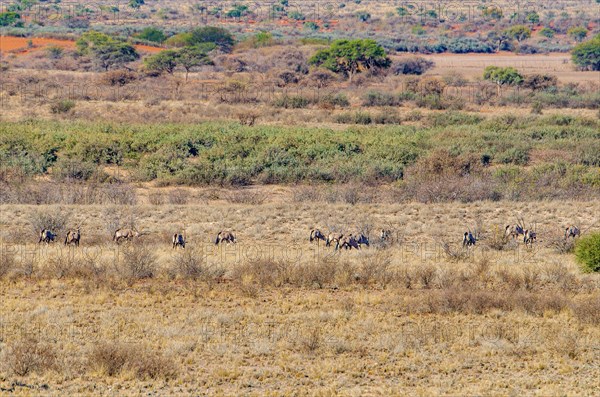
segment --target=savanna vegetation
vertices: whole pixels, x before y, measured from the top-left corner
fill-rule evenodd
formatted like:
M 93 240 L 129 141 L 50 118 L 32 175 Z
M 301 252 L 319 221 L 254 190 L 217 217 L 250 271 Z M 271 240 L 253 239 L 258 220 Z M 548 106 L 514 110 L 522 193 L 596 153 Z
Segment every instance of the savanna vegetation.
M 15 0 L 0 8 L 0 351 L 0 394 L 32 395 L 591 395 L 600 389 L 600 220 L 600 89 L 598 72 L 600 19 L 590 0 L 542 2 L 411 3 L 356 0 L 333 3 L 284 0 L 269 2 L 222 1 L 209 3 L 134 0 L 118 3 L 73 4 L 59 1 Z
M 525 199 L 548 197 L 589 197 L 600 189 L 600 139 L 598 121 L 582 118 L 555 116 L 517 118 L 508 116 L 488 119 L 463 113 L 450 112 L 431 116 L 411 125 L 375 127 L 350 127 L 339 130 L 303 127 L 249 127 L 234 123 L 209 123 L 198 125 L 161 124 L 151 125 L 118 125 L 107 123 L 43 122 L 4 123 L 0 125 L 0 155 L 3 165 L 5 183 L 11 183 L 11 175 L 31 176 L 48 174 L 58 180 L 110 180 L 103 171 L 103 167 L 118 166 L 127 172 L 126 181 L 156 181 L 162 184 L 180 184 L 196 186 L 219 185 L 239 186 L 255 184 L 324 183 L 363 183 L 371 185 L 394 183 L 406 189 L 445 178 L 446 184 L 437 200 L 457 198 L 466 201 L 481 199 Z M 483 183 L 485 187 L 476 192 L 470 190 Z

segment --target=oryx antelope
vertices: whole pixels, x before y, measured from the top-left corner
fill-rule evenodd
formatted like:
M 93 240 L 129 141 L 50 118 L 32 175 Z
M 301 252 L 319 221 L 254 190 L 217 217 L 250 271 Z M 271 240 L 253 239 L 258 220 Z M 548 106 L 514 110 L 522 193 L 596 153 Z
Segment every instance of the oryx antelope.
M 331 233 L 327 236 L 326 241 L 326 246 L 328 247 L 335 243 L 336 248 L 345 235 L 341 233 Z
M 355 248 L 356 249 L 360 249 L 360 247 L 357 239 L 351 234 L 347 236 L 342 236 L 338 239 L 336 243 L 335 250 L 342 249 L 340 248 L 349 249 Z
M 218 244 L 223 242 L 232 243 L 236 243 L 236 239 L 232 232 L 225 231 L 220 231 L 217 235 L 216 239 L 215 240 L 215 245 L 219 245 Z
M 535 242 L 537 237 L 537 233 L 535 231 L 531 230 L 525 230 L 524 237 L 524 239 L 523 239 L 526 246 L 532 246 L 534 242 Z
M 182 248 L 185 248 L 185 240 L 183 235 L 178 233 L 175 233 L 172 238 L 172 247 L 173 249 L 177 247 L 178 246 Z
M 523 227 L 519 224 L 515 224 L 517 225 L 507 225 L 505 229 L 505 237 L 511 237 L 514 239 L 522 235 L 524 235 L 525 231 Z
M 324 234 L 318 229 L 312 229 L 310 232 L 310 234 L 309 241 L 312 242 L 316 240 L 317 242 L 318 245 L 320 240 L 326 241 L 327 240 Z
M 52 231 L 46 229 L 42 229 L 39 237 L 38 244 L 42 242 L 49 244 L 49 243 L 54 241 L 56 236 Z
M 73 244 L 78 247 L 79 246 L 81 234 L 80 233 L 80 226 L 76 226 L 78 227 L 75 229 L 68 230 L 64 241 L 64 245 L 69 245 Z
M 139 237 L 141 235 L 137 230 L 133 229 L 118 229 L 114 232 L 113 236 L 113 240 L 118 244 L 123 238 L 127 241 L 132 241 L 135 237 Z
M 462 242 L 463 247 L 473 246 L 476 245 L 476 239 L 474 235 L 473 235 L 471 231 L 467 231 L 469 232 L 464 232 L 463 239 L 463 244 Z
M 565 239 L 572 238 L 570 237 L 574 238 L 578 237 L 582 234 L 581 233 L 580 229 L 576 226 L 570 226 L 565 229 L 565 236 L 564 234 Z
M 359 248 L 363 245 L 369 246 L 369 240 L 367 236 L 366 237 L 363 233 L 359 233 L 355 238 L 359 247 Z

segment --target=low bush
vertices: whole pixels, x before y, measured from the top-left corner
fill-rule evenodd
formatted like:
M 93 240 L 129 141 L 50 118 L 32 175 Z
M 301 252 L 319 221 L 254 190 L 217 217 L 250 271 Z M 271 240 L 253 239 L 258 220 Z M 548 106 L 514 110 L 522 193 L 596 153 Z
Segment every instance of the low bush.
M 143 346 L 110 341 L 96 344 L 88 356 L 88 364 L 89 368 L 103 373 L 110 377 L 119 375 L 125 371 L 131 371 L 138 379 L 167 379 L 174 378 L 178 372 L 174 360 L 157 351 L 151 351 Z
M 594 232 L 580 238 L 577 242 L 575 248 L 575 255 L 584 272 L 600 272 L 600 233 Z
M 302 96 L 291 96 L 285 95 L 273 101 L 273 106 L 278 107 L 289 109 L 296 109 L 305 108 L 309 106 L 312 102 L 310 99 Z
M 50 344 L 39 341 L 36 337 L 29 335 L 21 339 L 11 341 L 3 352 L 4 357 L 3 361 L 11 373 L 18 376 L 26 376 L 32 373 L 43 373 L 49 370 L 55 369 L 57 365 L 57 356 L 53 346 Z
M 135 241 L 125 246 L 121 249 L 121 257 L 116 260 L 114 266 L 118 277 L 122 279 L 131 285 L 136 281 L 143 279 L 156 277 L 158 266 L 157 257 L 148 245 L 143 244 L 138 241 Z
M 415 58 L 401 59 L 393 63 L 392 72 L 396 75 L 421 75 L 427 71 L 435 66 L 434 62 L 421 57 L 413 57 Z
M 54 114 L 61 114 L 69 112 L 74 108 L 76 104 L 74 101 L 70 100 L 59 100 L 50 104 L 50 112 Z
M 70 213 L 59 208 L 47 208 L 49 209 L 44 209 L 33 212 L 31 216 L 30 223 L 32 227 L 32 231 L 37 238 L 43 229 L 49 230 L 56 234 L 57 233 L 62 233 L 68 225 L 71 215 Z
M 371 107 L 376 106 L 399 106 L 402 102 L 399 96 L 394 94 L 376 91 L 369 91 L 365 96 L 363 100 L 362 105 Z

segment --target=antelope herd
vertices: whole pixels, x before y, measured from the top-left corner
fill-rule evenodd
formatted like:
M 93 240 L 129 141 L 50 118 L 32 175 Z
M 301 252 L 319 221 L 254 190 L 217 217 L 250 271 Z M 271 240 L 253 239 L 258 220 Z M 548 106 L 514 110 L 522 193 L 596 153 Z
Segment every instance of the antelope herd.
M 311 229 L 308 242 L 316 242 L 318 246 L 322 240 L 327 248 L 333 246 L 336 251 L 343 249 L 348 250 L 355 249 L 360 250 L 363 246 L 370 247 L 369 236 L 361 232 L 347 234 L 336 232 L 324 233 L 319 229 Z M 505 227 L 503 236 L 505 240 L 522 238 L 526 247 L 532 247 L 538 238 L 535 225 L 526 228 L 524 221 L 520 220 L 515 224 L 510 224 Z M 119 228 L 112 234 L 112 241 L 119 245 L 122 241 L 130 242 L 146 234 L 141 232 L 134 228 Z M 70 245 L 79 246 L 81 238 L 80 226 L 78 224 L 75 229 L 69 229 L 66 233 L 63 245 Z M 464 248 L 475 246 L 480 239 L 477 229 L 473 232 L 469 229 L 463 233 L 462 244 Z M 214 241 L 215 246 L 221 243 L 234 244 L 238 242 L 235 236 L 231 231 L 219 231 Z M 55 241 L 57 234 L 43 227 L 39 234 L 38 244 L 42 243 L 49 244 Z M 581 236 L 581 229 L 573 224 L 564 228 L 564 240 L 573 239 Z M 185 248 L 186 244 L 185 234 L 175 233 L 172 236 L 172 248 Z M 392 229 L 380 229 L 379 236 L 379 242 L 389 242 L 392 238 Z

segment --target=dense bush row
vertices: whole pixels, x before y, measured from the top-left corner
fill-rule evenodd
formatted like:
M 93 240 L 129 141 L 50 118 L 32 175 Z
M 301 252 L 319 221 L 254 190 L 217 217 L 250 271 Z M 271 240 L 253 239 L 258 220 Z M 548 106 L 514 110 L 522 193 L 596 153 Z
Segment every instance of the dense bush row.
M 420 180 L 441 175 L 463 178 L 467 176 L 518 184 L 526 180 L 538 180 L 554 175 L 546 182 L 555 186 L 561 180 L 564 188 L 578 186 L 599 187 L 600 137 L 598 121 L 567 116 L 531 116 L 524 118 L 504 116 L 487 120 L 467 113 L 445 112 L 420 118 L 420 127 L 413 125 L 394 125 L 375 127 L 352 126 L 340 131 L 322 128 L 261 126 L 249 127 L 234 123 L 208 123 L 197 125 L 122 125 L 75 122 L 28 122 L 0 124 L 0 161 L 3 165 L 0 180 L 8 182 L 31 175 L 48 173 L 57 180 L 73 180 L 101 182 L 118 182 L 119 178 L 107 175 L 102 167 L 107 165 L 123 167 L 131 180 L 196 185 L 236 185 L 311 182 L 350 182 L 383 183 L 403 180 L 410 181 L 411 176 L 418 175 Z M 340 114 L 356 124 L 370 124 L 374 122 L 370 113 Z M 412 119 L 412 115 L 396 116 L 391 114 L 378 122 L 393 124 Z M 415 167 L 437 161 L 441 163 L 424 173 L 415 171 Z M 456 162 L 468 163 L 468 173 L 462 174 L 452 165 Z M 525 173 L 520 166 L 535 165 Z M 533 155 L 537 163 L 531 165 Z

